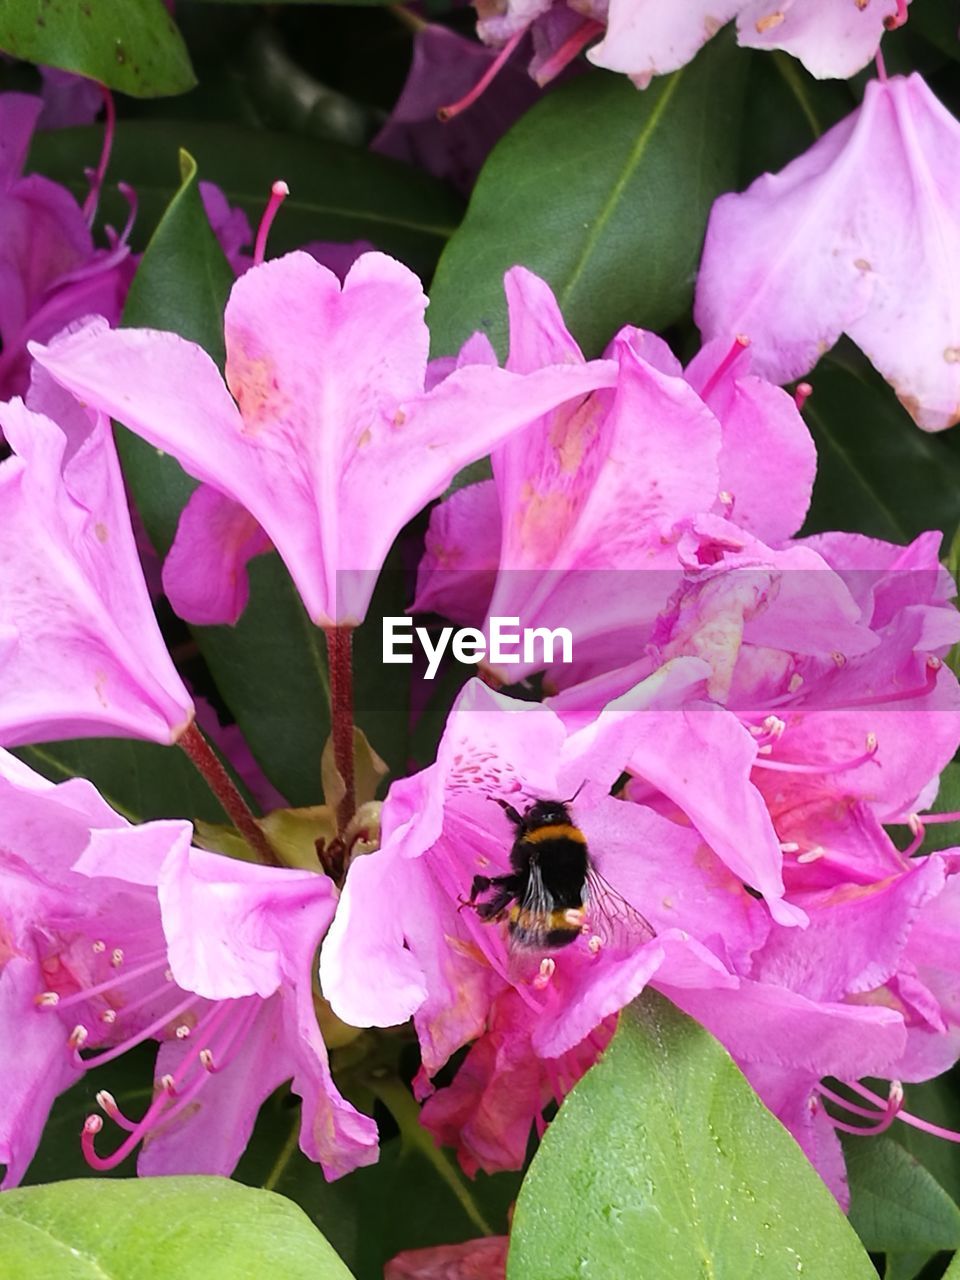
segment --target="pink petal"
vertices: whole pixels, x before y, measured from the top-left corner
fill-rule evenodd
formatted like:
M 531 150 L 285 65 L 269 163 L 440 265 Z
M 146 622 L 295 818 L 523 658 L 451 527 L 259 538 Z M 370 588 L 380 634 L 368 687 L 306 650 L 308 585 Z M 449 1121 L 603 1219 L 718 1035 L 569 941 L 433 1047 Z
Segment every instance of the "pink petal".
M 181 514 L 175 538 L 163 566 L 163 588 L 175 612 L 182 618 L 195 625 L 235 624 L 245 609 L 249 596 L 248 561 L 272 549 L 269 540 L 257 522 L 245 508 L 207 484 L 202 484 L 194 491 Z
M 0 623 L 8 638 L 5 689 L 0 705 L 0 734 L 8 746 L 45 739 L 105 735 L 142 737 L 165 743 L 174 742 L 192 718 L 192 703 L 174 668 L 156 624 L 136 550 L 109 423 L 99 415 L 91 420 L 78 408 L 62 427 L 16 400 L 0 407 L 0 423 L 17 455 L 0 465 L 8 537 L 0 554 Z

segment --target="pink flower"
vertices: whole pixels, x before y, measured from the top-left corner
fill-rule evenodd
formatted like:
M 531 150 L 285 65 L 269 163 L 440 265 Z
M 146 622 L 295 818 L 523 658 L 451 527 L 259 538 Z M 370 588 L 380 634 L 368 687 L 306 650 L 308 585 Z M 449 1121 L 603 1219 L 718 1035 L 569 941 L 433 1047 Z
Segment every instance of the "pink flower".
M 439 120 L 437 111 L 457 101 L 484 76 L 495 56 L 474 40 L 467 39 L 446 27 L 428 23 L 415 33 L 412 64 L 404 87 L 385 125 L 370 144 L 372 150 L 415 165 L 469 193 L 490 149 L 539 96 L 523 70 L 510 63 L 498 73 L 496 91 L 484 95 L 474 108 L 445 121 Z
M 803 909 L 767 888 L 765 908 L 743 886 L 776 880 L 783 854 L 765 852 L 766 809 L 745 786 L 750 753 L 736 751 L 737 733 L 749 738 L 728 712 L 696 703 L 703 664 L 688 658 L 663 670 L 581 730 L 568 734 L 543 705 L 513 702 L 475 682 L 466 688 L 451 716 L 434 766 L 393 786 L 384 805 L 382 849 L 351 864 L 337 916 L 321 952 L 321 984 L 336 1013 L 355 1024 L 393 1025 L 412 1014 L 421 1044 L 424 1122 L 440 1140 L 455 1145 L 465 1170 L 516 1167 L 547 1099 L 562 1096 L 605 1044 L 618 1011 L 650 982 L 718 1034 L 739 1062 L 821 1077 L 881 1073 L 899 1060 L 908 1038 L 899 1013 L 846 1000 L 850 984 L 806 995 L 801 984 L 754 975 L 755 959 L 777 937 L 805 936 Z M 508 955 L 502 926 L 483 922 L 465 903 L 475 874 L 490 878 L 504 870 L 513 835 L 490 798 L 520 804 L 570 793 L 584 783 L 572 812 L 605 878 L 621 898 L 650 920 L 657 934 L 630 933 L 629 913 L 620 908 L 627 934 L 624 944 L 585 938 L 527 962 Z M 645 779 L 648 795 L 642 804 L 613 799 L 605 792 L 625 767 Z M 473 1044 L 452 1084 L 434 1093 L 429 1081 L 459 1047 Z M 385 978 L 374 987 L 360 978 L 372 966 Z M 855 938 L 873 942 L 869 926 Z M 731 866 L 737 855 L 753 863 Z
M 8 755 L 0 752 L 0 875 L 4 888 L 0 913 L 0 1009 L 7 1021 L 0 1042 L 0 1077 L 6 1102 L 0 1124 L 0 1160 L 8 1164 L 4 1186 L 16 1185 L 27 1169 L 52 1100 L 82 1075 L 146 1039 L 159 1040 L 154 1097 L 139 1120 L 126 1118 L 108 1094 L 97 1095 L 102 1108 L 127 1134 L 111 1155 L 103 1158 L 94 1148 L 103 1121 L 90 1116 L 82 1134 L 85 1154 L 96 1169 L 111 1169 L 148 1137 L 139 1159 L 140 1173 L 230 1173 L 246 1146 L 261 1102 L 287 1078 L 303 1101 L 300 1147 L 333 1178 L 376 1158 L 376 1126 L 341 1098 L 331 1080 L 313 1001 L 314 953 L 334 913 L 335 889 L 324 875 L 262 867 L 191 849 L 189 823 L 164 821 L 131 828 L 83 779 L 53 786 Z
M 46 177 L 22 174 L 31 138 L 44 105 L 41 99 L 17 93 L 0 94 L 0 335 L 0 398 L 25 393 L 29 379 L 28 340 L 46 341 L 69 322 L 92 312 L 100 312 L 116 323 L 134 270 L 123 234 L 110 250 L 96 249 L 83 211 L 68 190 Z
M 453 1245 L 445 1245 L 401 1252 L 387 1263 L 384 1272 L 384 1280 L 505 1280 L 509 1237 L 482 1238 Z
M 682 566 L 678 552 L 682 531 L 704 512 L 728 515 L 742 528 L 778 542 L 796 531 L 808 508 L 815 464 L 814 446 L 791 397 L 749 372 L 749 353 L 736 341 L 728 352 L 715 342 L 699 354 L 686 373 L 663 342 L 653 334 L 626 327 L 605 353 L 617 361 L 617 385 L 555 410 L 504 441 L 492 454 L 494 482 L 460 491 L 434 511 L 418 580 L 417 608 L 435 608 L 460 621 L 483 626 L 478 606 L 486 600 L 486 617 L 519 617 L 524 627 L 565 625 L 573 632 L 575 669 L 555 673 L 566 683 L 616 662 L 625 652 L 642 651 L 654 622 L 679 584 Z M 510 320 L 509 369 L 523 374 L 561 361 L 577 367 L 584 361 L 545 282 L 521 268 L 513 268 L 505 278 Z M 490 663 L 497 677 L 511 681 L 532 673 L 541 662 L 502 667 Z
M 774 0 L 703 0 L 675 4 L 668 0 L 610 0 L 604 39 L 589 51 L 588 58 L 597 65 L 626 73 L 643 86 L 654 76 L 675 70 L 690 61 L 702 45 L 733 18 L 737 19 L 738 44 L 756 49 L 782 49 L 798 58 L 816 78 L 849 78 L 869 63 L 876 53 L 884 31 L 905 21 L 908 0 L 874 0 L 866 5 L 855 0 L 800 0 L 779 4 Z
M 169 657 L 154 616 L 138 558 L 110 424 L 101 413 L 89 414 L 47 378 L 40 378 L 30 392 L 31 410 L 18 399 L 0 406 L 0 424 L 15 454 L 0 464 L 0 486 L 6 531 L 0 552 L 0 644 L 4 673 L 0 705 L 0 740 L 7 746 L 51 739 L 102 735 L 145 738 L 162 743 L 174 743 L 193 718 L 193 704 Z
M 750 335 L 759 372 L 780 383 L 804 375 L 844 332 L 857 344 L 894 388 L 915 421 L 926 430 L 941 430 L 960 419 L 960 310 L 949 282 L 960 272 L 960 224 L 954 178 L 960 164 L 960 126 L 917 74 L 869 82 L 863 104 L 777 175 L 763 175 L 745 193 L 721 196 L 712 211 L 697 287 L 696 318 L 705 339 Z M 931 277 L 929 263 L 939 264 Z
M 177 609 L 192 622 L 234 621 L 246 598 L 245 562 L 270 540 L 286 562 L 313 620 L 321 625 L 348 625 L 362 620 L 382 563 L 400 527 L 446 487 L 456 470 L 495 447 L 506 435 L 550 409 L 611 379 L 608 363 L 546 369 L 527 377 L 484 366 L 460 368 L 425 395 L 428 337 L 423 315 L 426 299 L 415 275 L 385 254 L 363 254 L 352 267 L 342 287 L 334 275 L 303 253 L 294 253 L 250 269 L 234 285 L 226 312 L 227 386 L 205 351 L 175 335 L 145 330 L 111 331 L 100 321 L 33 353 L 65 387 L 170 453 L 217 494 L 201 488 L 188 505 L 178 535 L 177 564 L 192 558 L 206 569 L 189 581 L 168 573 L 165 581 Z
M 532 33 L 535 55 L 529 72 L 542 85 L 556 75 L 590 42 L 587 58 L 596 65 L 627 74 L 640 87 L 646 87 L 653 76 L 671 72 L 691 61 L 701 47 L 735 17 L 739 45 L 761 49 L 782 49 L 798 58 L 817 78 L 848 78 L 864 67 L 877 52 L 883 32 L 906 22 L 908 0 L 791 0 L 777 5 L 776 0 L 671 0 L 576 0 L 504 0 L 473 0 L 478 14 L 478 34 L 487 43 L 511 51 L 527 31 Z

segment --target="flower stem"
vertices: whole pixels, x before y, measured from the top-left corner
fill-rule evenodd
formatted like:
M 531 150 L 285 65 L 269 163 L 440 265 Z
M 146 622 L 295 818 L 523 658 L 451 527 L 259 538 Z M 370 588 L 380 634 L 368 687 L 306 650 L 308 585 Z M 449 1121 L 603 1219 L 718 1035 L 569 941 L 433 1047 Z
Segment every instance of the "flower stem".
M 263 864 L 275 866 L 282 865 L 243 797 L 214 751 L 194 721 L 178 740 L 178 744 L 198 770 L 232 822 Z
M 348 626 L 324 628 L 327 643 L 331 693 L 332 733 L 335 763 L 344 785 L 344 794 L 337 811 L 338 834 L 342 836 L 355 812 L 353 683 L 352 672 L 352 628 Z

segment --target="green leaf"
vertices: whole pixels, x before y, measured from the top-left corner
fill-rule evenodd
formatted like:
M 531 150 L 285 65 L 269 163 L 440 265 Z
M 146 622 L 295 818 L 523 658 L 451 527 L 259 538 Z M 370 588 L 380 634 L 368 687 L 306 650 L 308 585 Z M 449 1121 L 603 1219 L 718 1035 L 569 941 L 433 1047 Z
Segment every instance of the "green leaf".
M 943 1280 L 960 1280 L 960 1252 L 955 1255 L 943 1277 Z
M 271 229 L 269 247 L 273 256 L 315 240 L 342 241 L 366 239 L 427 277 L 462 215 L 462 200 L 442 182 L 404 165 L 359 148 L 239 126 L 180 120 L 122 120 L 118 126 L 110 170 L 111 180 L 122 179 L 136 187 L 139 203 L 138 228 L 154 226 L 175 192 L 175 157 L 178 146 L 186 149 L 196 160 L 203 179 L 219 184 L 232 204 L 242 207 L 256 228 L 275 178 L 284 178 L 292 189 Z M 73 129 L 37 134 L 30 155 L 30 166 L 62 182 L 79 195 L 86 191 L 82 165 L 96 163 L 102 138 L 100 129 Z M 121 226 L 125 215 L 121 201 L 104 199 L 104 217 Z
M 919 430 L 886 384 L 848 346 L 820 363 L 809 379 L 814 391 L 804 408 L 804 416 L 812 432 L 818 451 L 818 472 L 805 532 L 833 529 L 848 530 L 903 543 L 929 528 L 940 528 L 950 539 L 958 519 L 957 493 L 960 489 L 960 459 L 942 437 Z
M 42 775 L 57 783 L 77 776 L 89 779 L 112 807 L 133 822 L 180 817 L 218 822 L 226 820 L 224 812 L 193 764 L 179 748 L 125 739 L 86 739 L 36 744 L 16 749 L 15 754 Z
M 0 48 L 20 59 L 72 71 L 135 97 L 155 97 L 185 92 L 196 83 L 187 51 L 176 25 L 161 0 L 0 0 Z
M 450 1182 L 439 1175 L 437 1160 L 450 1160 L 448 1152 L 429 1160 L 423 1150 L 396 1137 L 382 1139 L 379 1162 L 333 1183 L 326 1182 L 318 1165 L 311 1163 L 298 1148 L 300 1109 L 285 1089 L 264 1103 L 252 1139 L 234 1175 L 242 1181 L 275 1190 L 301 1205 L 360 1280 L 382 1280 L 384 1263 L 402 1249 L 420 1248 L 474 1238 L 481 1233 L 474 1216 L 466 1211 L 463 1200 L 453 1192 Z M 509 1208 L 521 1182 L 518 1174 L 483 1175 L 469 1181 L 457 1172 L 476 1214 L 481 1215 L 495 1232 L 506 1234 Z
M 123 1180 L 86 1179 L 7 1191 L 0 1201 L 0 1252 L 5 1280 L 35 1280 L 39 1276 L 56 1276 L 58 1280 L 102 1280 L 106 1277 L 135 1277 L 139 1280 L 187 1280 L 202 1275 L 205 1280 L 257 1280 L 271 1273 L 285 1280 L 349 1280 L 350 1272 L 298 1207 L 276 1194 L 213 1177 L 164 1177 Z
M 934 1177 L 898 1143 L 886 1136 L 872 1139 L 850 1138 L 844 1145 L 851 1196 L 849 1220 L 869 1252 L 930 1253 L 960 1247 L 960 1211 Z
M 545 278 L 555 291 L 567 323 L 589 355 L 601 350 L 619 326 L 628 323 L 657 329 L 676 321 L 689 305 L 708 212 L 714 198 L 736 181 L 741 91 L 749 55 L 733 49 L 726 40 L 714 40 L 690 65 L 638 92 L 626 77 L 598 71 L 588 73 L 549 94 L 520 120 L 491 153 L 481 173 L 465 219 L 440 259 L 428 314 L 436 354 L 451 353 L 478 327 L 486 331 L 502 354 L 505 348 L 504 271 L 519 262 Z
M 774 1280 L 802 1275 L 813 1280 L 875 1280 L 875 1271 L 829 1191 L 790 1136 L 760 1102 L 724 1049 L 705 1030 L 650 991 L 622 1014 L 617 1035 L 602 1058 L 566 1099 L 533 1161 L 519 1197 L 513 1223 L 507 1280 L 592 1280 L 634 1276 L 649 1280 L 708 1277 L 712 1280 Z

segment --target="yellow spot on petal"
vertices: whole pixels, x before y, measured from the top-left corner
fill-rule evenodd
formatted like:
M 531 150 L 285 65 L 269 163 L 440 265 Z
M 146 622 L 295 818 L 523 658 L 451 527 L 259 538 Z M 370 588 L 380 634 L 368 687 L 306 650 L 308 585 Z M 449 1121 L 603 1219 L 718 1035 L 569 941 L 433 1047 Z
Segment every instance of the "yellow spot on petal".
M 784 21 L 785 15 L 782 11 L 774 11 L 774 12 L 764 16 L 757 20 L 755 25 L 758 34 L 762 34 L 777 27 Z
M 872 264 L 866 259 L 861 257 L 855 260 L 853 264 L 857 269 L 863 272 L 872 271 Z

